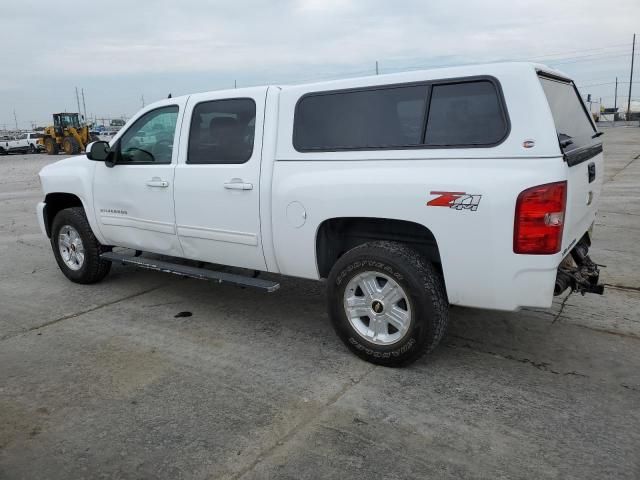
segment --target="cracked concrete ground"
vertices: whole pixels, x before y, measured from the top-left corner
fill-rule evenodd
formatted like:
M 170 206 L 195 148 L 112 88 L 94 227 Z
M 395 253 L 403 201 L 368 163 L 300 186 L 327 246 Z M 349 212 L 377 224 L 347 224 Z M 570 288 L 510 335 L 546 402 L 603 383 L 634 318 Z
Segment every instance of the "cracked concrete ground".
M 52 159 L 44 155 L 0 157 L 0 479 L 152 478 L 303 479 L 330 478 L 431 478 L 640 479 L 640 172 L 640 128 L 608 128 L 604 137 L 607 178 L 591 256 L 606 267 L 602 276 L 608 287 L 604 297 L 574 295 L 557 298 L 551 311 L 529 310 L 512 313 L 453 308 L 449 331 L 438 351 L 407 369 L 395 370 L 372 366 L 351 356 L 334 336 L 326 317 L 322 284 L 285 278 L 278 293 L 267 294 L 117 266 L 101 285 L 82 286 L 69 283 L 58 270 L 48 244 L 38 231 L 33 205 L 40 199 L 37 171 Z M 187 310 L 192 316 L 175 316 Z

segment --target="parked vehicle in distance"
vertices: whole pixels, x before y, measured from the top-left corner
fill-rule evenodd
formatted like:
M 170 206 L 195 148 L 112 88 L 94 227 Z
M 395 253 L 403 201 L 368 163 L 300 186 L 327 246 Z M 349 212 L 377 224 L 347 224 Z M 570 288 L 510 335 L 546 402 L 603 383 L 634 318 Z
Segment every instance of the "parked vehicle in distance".
M 44 145 L 40 145 L 39 139 L 43 138 L 43 134 L 35 132 L 28 132 L 25 134 L 27 142 L 29 146 L 29 153 L 35 153 L 44 151 Z
M 98 132 L 97 136 L 100 141 L 103 141 L 110 142 L 117 133 L 117 131 L 115 130 L 104 130 L 100 132 Z
M 11 139 L 7 139 L 0 141 L 0 154 L 15 153 L 36 153 L 42 150 L 42 149 L 38 143 L 38 139 L 42 137 L 42 135 L 34 132 L 26 132 L 18 135 Z
M 113 261 L 272 291 L 280 286 L 273 280 L 206 268 L 207 263 L 326 281 L 329 316 L 339 337 L 355 354 L 371 362 L 391 366 L 406 365 L 437 346 L 447 327 L 449 305 L 505 310 L 551 306 L 553 296 L 568 289 L 602 294 L 597 266 L 589 259 L 588 251 L 603 178 L 603 154 L 598 132 L 573 82 L 561 73 L 538 64 L 512 63 L 418 71 L 294 86 L 270 86 L 210 92 L 167 99 L 148 106 L 136 114 L 109 143 L 91 143 L 87 155 L 55 162 L 40 171 L 44 197 L 37 209 L 41 229 L 50 239 L 59 268 L 70 280 L 80 283 L 97 283 L 107 274 Z M 112 247 L 135 249 L 137 255 L 128 255 Z M 147 256 L 151 253 L 169 257 L 163 260 Z M 182 260 L 202 262 L 197 268 Z
M 0 155 L 6 155 L 10 153 L 26 153 L 29 149 L 20 143 L 15 137 L 11 137 L 7 138 L 5 137 L 0 143 Z

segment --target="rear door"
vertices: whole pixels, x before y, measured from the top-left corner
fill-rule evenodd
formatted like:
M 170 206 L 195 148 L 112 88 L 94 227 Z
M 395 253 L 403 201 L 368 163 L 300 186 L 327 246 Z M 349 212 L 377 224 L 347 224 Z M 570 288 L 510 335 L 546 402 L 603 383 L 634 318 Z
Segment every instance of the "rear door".
M 184 141 L 181 145 L 180 161 L 175 170 L 175 206 L 177 230 L 180 242 L 186 257 L 208 262 L 266 271 L 260 231 L 260 202 L 259 187 L 265 102 L 267 87 L 244 89 L 236 95 L 225 92 L 212 92 L 190 96 L 182 128 Z
M 590 115 L 572 81 L 540 73 L 540 80 L 548 101 L 555 124 L 561 150 L 565 159 L 567 174 L 567 201 L 563 245 L 563 253 L 569 250 L 587 231 L 595 219 L 604 175 L 604 167 L 602 142 Z

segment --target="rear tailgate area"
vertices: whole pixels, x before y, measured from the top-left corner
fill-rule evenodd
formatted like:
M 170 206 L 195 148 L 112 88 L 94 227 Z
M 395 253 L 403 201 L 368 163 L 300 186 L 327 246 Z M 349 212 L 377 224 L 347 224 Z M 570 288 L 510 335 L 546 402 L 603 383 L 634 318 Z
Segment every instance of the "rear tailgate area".
M 567 192 L 562 249 L 563 257 L 571 250 L 591 228 L 596 216 L 603 180 L 604 166 L 602 145 L 600 135 L 574 84 L 570 80 L 539 72 L 540 80 L 546 95 L 555 123 L 558 139 L 565 161 L 567 173 Z

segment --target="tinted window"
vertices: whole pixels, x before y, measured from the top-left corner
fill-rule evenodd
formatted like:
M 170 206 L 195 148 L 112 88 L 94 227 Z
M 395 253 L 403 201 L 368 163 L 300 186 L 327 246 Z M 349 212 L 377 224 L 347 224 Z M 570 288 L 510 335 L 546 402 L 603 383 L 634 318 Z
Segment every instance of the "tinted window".
M 559 140 L 566 146 L 566 150 L 571 150 L 587 144 L 593 143 L 591 138 L 595 132 L 573 84 L 559 81 L 546 77 L 540 77 L 541 83 L 546 95 L 554 120 Z
M 495 86 L 490 81 L 477 81 L 454 84 L 433 85 L 425 140 L 428 145 L 439 146 L 491 145 L 500 142 L 507 132 L 507 125 Z
M 171 163 L 173 146 L 178 112 L 178 106 L 167 106 L 148 112 L 141 117 L 124 133 L 119 142 L 119 153 L 117 163 Z
M 418 145 L 422 143 L 423 122 L 427 92 L 427 85 L 385 88 L 325 94 L 316 94 L 303 97 L 297 106 L 294 129 L 294 147 L 299 150 L 330 150 L 362 148 L 386 148 Z
M 235 164 L 247 162 L 252 156 L 254 142 L 256 109 L 254 101 L 250 99 L 227 99 L 199 103 L 194 108 L 191 122 L 187 163 L 194 164 Z

